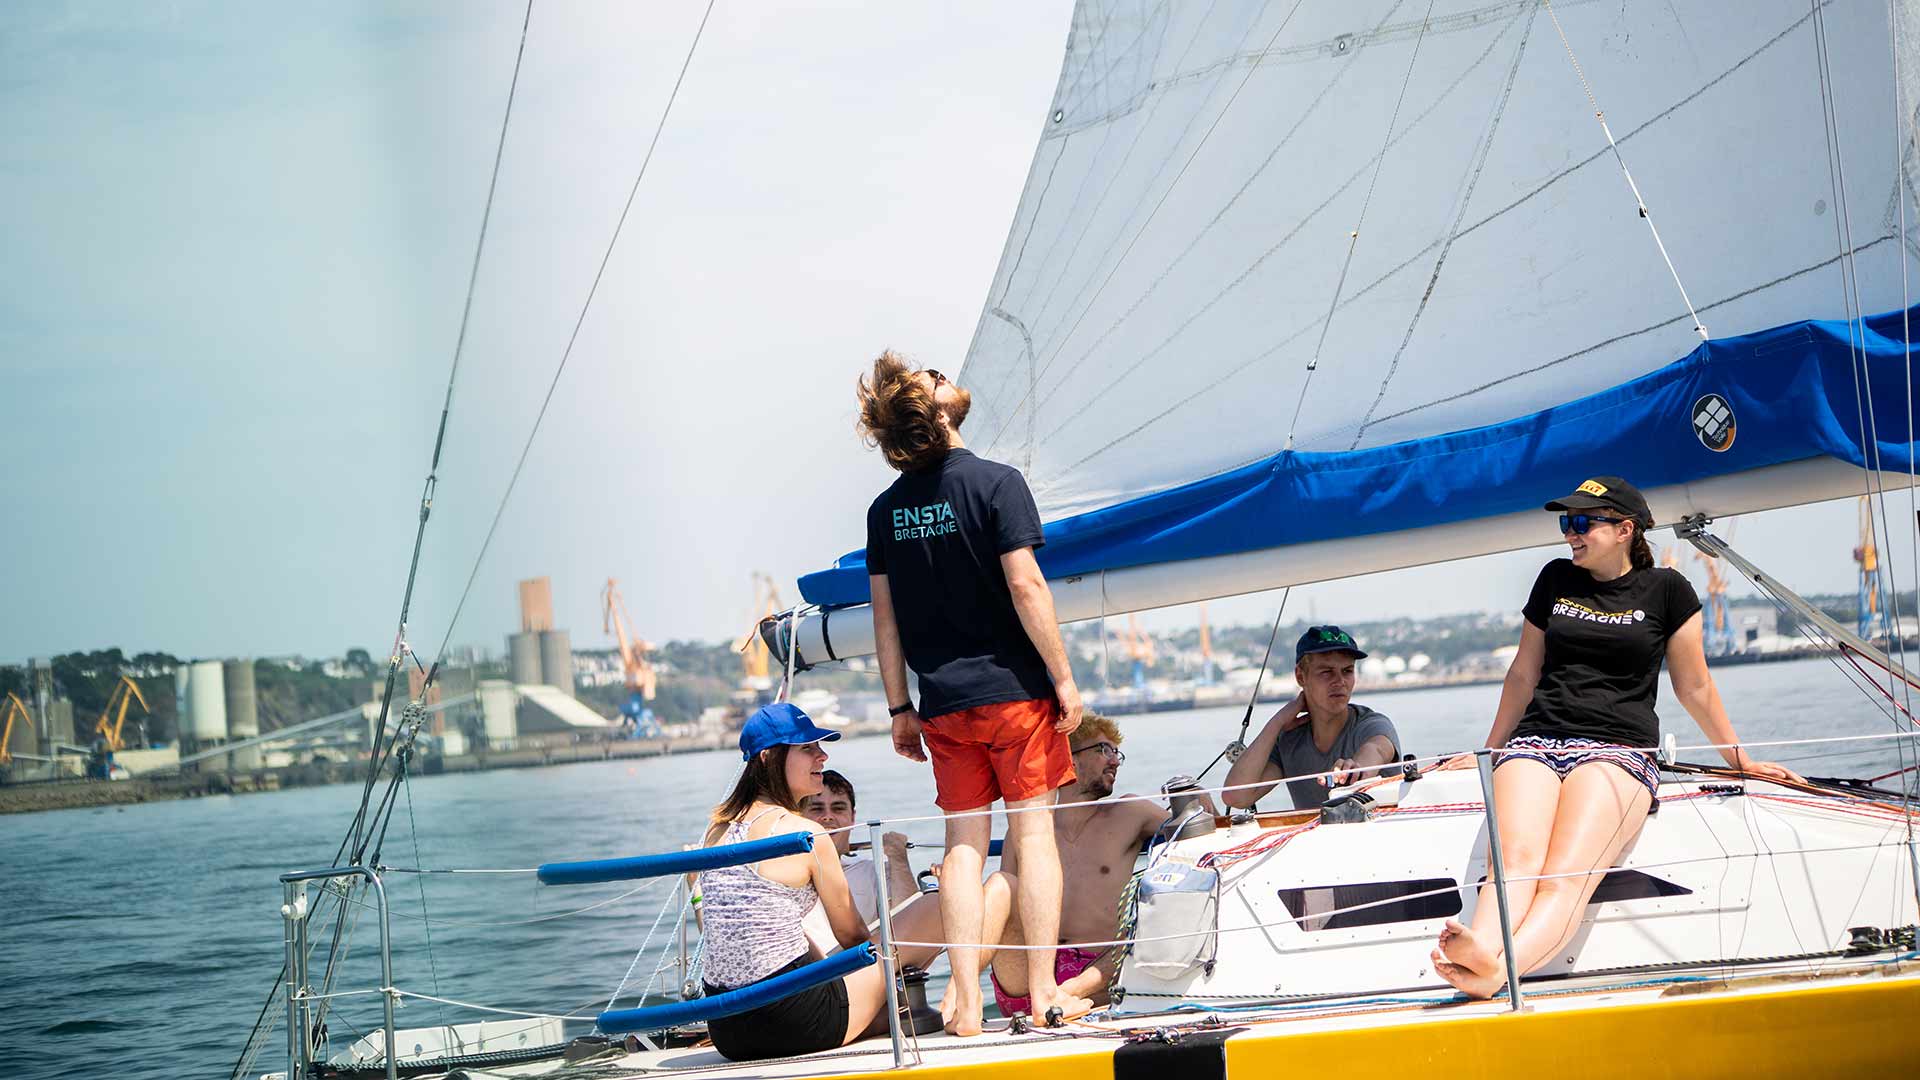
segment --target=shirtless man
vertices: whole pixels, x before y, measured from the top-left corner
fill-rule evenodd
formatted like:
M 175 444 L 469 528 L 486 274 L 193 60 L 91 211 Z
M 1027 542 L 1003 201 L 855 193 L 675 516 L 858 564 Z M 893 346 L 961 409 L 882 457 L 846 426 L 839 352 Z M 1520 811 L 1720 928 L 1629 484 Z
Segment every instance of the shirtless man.
M 1054 973 L 1063 993 L 1105 1004 L 1109 985 L 1118 967 L 1118 948 L 1070 948 L 1069 942 L 1114 940 L 1118 934 L 1118 900 L 1132 876 L 1142 846 L 1168 818 L 1167 806 L 1151 801 L 1103 801 L 1114 793 L 1118 767 L 1126 760 L 1118 747 L 1123 738 L 1112 718 L 1088 712 L 1073 737 L 1072 752 L 1077 782 L 1062 790 L 1053 819 L 1064 885 Z M 1025 951 L 1001 950 L 993 958 L 990 972 L 996 1003 L 1004 1016 L 1030 1012 Z M 1017 945 L 1025 940 L 1017 918 L 1007 926 L 1006 940 Z M 1010 851 L 1002 857 L 1002 870 L 1017 873 L 1017 856 Z M 1208 812 L 1216 811 L 1210 796 L 1200 795 Z

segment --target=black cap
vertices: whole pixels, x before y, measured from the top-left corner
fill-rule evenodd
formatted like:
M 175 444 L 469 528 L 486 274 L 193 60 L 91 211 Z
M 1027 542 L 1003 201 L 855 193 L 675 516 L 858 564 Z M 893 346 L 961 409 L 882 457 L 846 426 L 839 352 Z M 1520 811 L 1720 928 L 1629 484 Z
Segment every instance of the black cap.
M 1336 625 L 1310 626 L 1296 643 L 1296 665 L 1309 654 L 1332 652 L 1344 652 L 1352 654 L 1356 659 L 1365 659 L 1368 654 L 1361 650 L 1351 635 Z
M 1546 503 L 1544 507 L 1547 511 L 1576 512 L 1607 509 L 1618 512 L 1639 523 L 1642 529 L 1651 528 L 1654 522 L 1646 500 L 1640 491 L 1625 479 L 1615 476 L 1600 476 L 1585 480 L 1572 494 Z

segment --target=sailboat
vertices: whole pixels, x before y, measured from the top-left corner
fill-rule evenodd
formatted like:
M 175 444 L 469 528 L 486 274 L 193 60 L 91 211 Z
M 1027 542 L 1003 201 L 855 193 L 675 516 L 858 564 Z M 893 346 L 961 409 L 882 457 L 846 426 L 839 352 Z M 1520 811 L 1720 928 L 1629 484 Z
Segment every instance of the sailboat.
M 1626 475 L 1644 489 L 1658 523 L 1741 571 L 1864 664 L 1903 702 L 1913 682 L 1900 663 L 1828 620 L 1710 531 L 1714 518 L 1864 494 L 1883 510 L 1888 488 L 1912 488 L 1916 452 L 1910 343 L 1920 22 L 1912 3 L 1774 0 L 1692 5 L 1618 0 L 1080 1 L 1030 171 L 959 379 L 973 393 L 968 445 L 1025 472 L 1047 525 L 1040 561 L 1067 622 L 1545 545 L 1558 539 L 1540 505 L 1594 474 Z M 1135 906 L 1112 1012 L 1066 1030 L 1000 1031 L 993 1038 L 864 1044 L 814 1058 L 735 1066 L 656 1027 L 594 1065 L 606 1075 L 842 1076 L 918 1061 L 948 1074 L 1260 1075 L 1301 1063 L 1404 1068 L 1435 1076 L 1511 1073 L 1785 1075 L 1910 1067 L 1920 1056 L 1914 796 L 1865 784 L 1782 785 L 1689 765 L 1670 747 L 1656 816 L 1605 881 L 1568 950 L 1494 1002 L 1464 1002 L 1428 970 L 1427 953 L 1446 916 L 1470 917 L 1481 880 L 1500 875 L 1485 849 L 1491 807 L 1474 772 L 1420 772 L 1335 794 L 1342 811 L 1175 818 L 1147 876 L 1181 867 L 1213 869 L 1218 888 L 1194 906 Z M 804 603 L 762 623 L 762 636 L 791 673 L 873 651 L 864 557 L 857 551 L 800 580 Z M 421 1069 L 454 1067 L 442 1041 L 402 1038 Z M 1912 719 L 1899 715 L 1886 739 L 1911 750 Z M 542 1075 L 560 1064 L 499 1064 L 499 1075 Z

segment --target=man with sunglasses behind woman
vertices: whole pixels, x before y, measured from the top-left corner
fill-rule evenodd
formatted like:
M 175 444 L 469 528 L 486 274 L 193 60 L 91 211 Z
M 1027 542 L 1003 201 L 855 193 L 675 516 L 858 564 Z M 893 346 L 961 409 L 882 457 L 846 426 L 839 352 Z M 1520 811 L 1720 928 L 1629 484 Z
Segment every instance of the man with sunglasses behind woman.
M 1518 971 L 1526 974 L 1561 952 L 1575 935 L 1594 889 L 1636 836 L 1654 806 L 1659 776 L 1650 749 L 1660 740 L 1655 687 L 1664 661 L 1675 696 L 1714 745 L 1738 742 L 1706 665 L 1700 602 L 1688 580 L 1676 570 L 1656 567 L 1645 533 L 1654 523 L 1647 502 L 1634 486 L 1617 476 L 1593 477 L 1544 509 L 1557 512 L 1571 558 L 1553 560 L 1539 574 L 1523 612 L 1522 635 L 1485 745 L 1498 749 L 1494 788 Z M 1450 918 L 1432 955 L 1437 974 L 1473 998 L 1488 998 L 1506 982 L 1496 899 L 1491 884 L 1482 887 L 1471 927 Z M 1731 767 L 1762 778 L 1798 780 L 1793 772 L 1730 747 L 1721 752 Z M 1471 768 L 1476 759 L 1462 754 L 1441 767 Z

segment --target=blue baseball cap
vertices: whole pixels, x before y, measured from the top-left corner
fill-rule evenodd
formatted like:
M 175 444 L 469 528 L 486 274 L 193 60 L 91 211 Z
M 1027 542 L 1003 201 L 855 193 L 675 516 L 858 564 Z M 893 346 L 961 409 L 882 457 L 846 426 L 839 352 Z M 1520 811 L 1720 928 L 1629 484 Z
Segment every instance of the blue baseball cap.
M 1355 659 L 1365 659 L 1368 654 L 1360 649 L 1351 635 L 1337 626 L 1330 625 L 1312 626 L 1301 636 L 1296 645 L 1296 664 L 1310 654 L 1330 652 L 1343 652 L 1352 654 Z
M 817 726 L 805 712 L 789 702 L 776 702 L 760 707 L 750 716 L 741 730 L 739 742 L 744 760 L 750 760 L 760 752 L 778 745 L 796 745 L 839 740 L 841 732 Z

